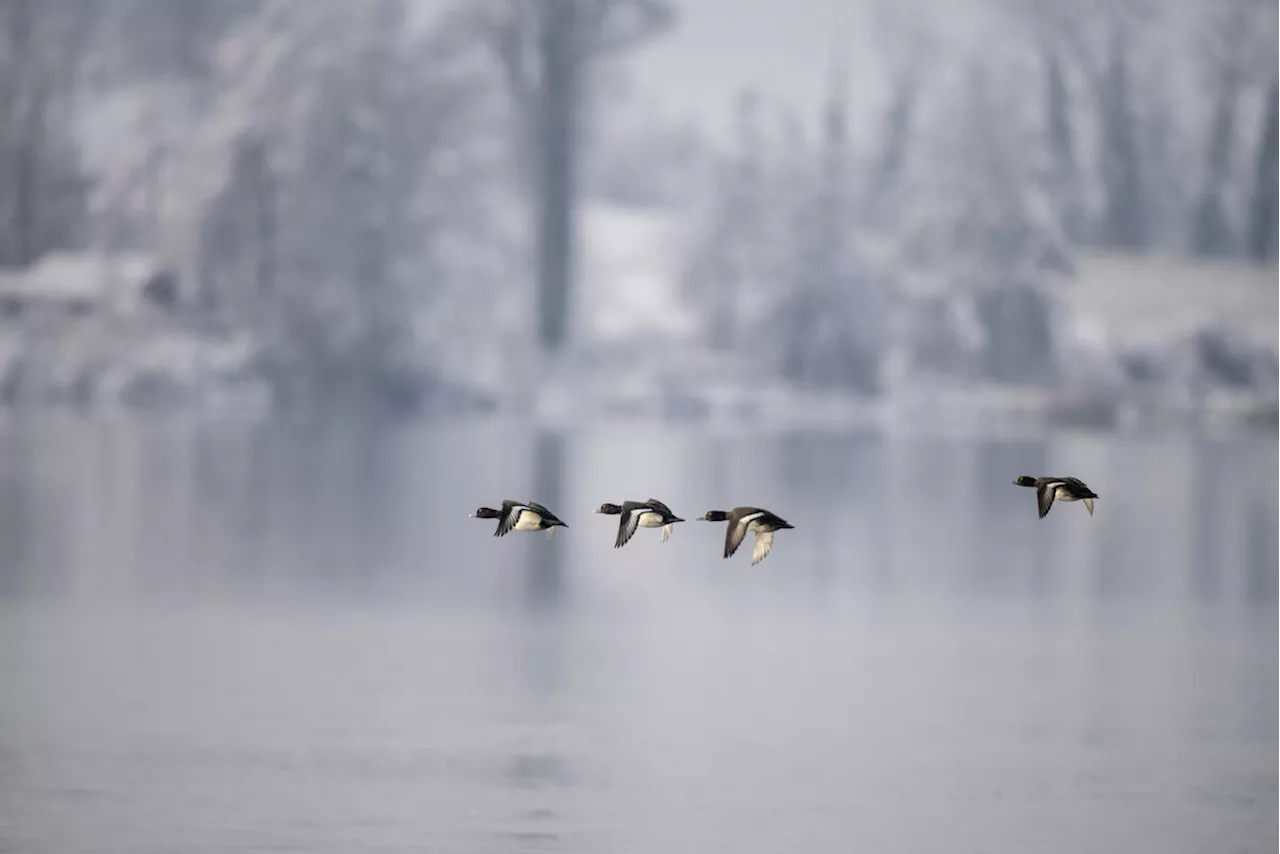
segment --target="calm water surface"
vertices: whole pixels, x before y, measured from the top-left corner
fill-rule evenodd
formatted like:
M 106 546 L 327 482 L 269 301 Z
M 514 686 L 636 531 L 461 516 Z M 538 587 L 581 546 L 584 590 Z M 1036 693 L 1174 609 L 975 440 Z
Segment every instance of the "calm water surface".
M 0 424 L 0 850 L 25 852 L 402 851 L 766 852 L 801 851 L 1255 852 L 1277 849 L 1277 437 L 1229 438 L 1075 435 L 1009 440 L 866 434 L 711 434 L 703 429 L 643 426 L 533 436 L 499 423 L 383 429 L 21 421 Z M 665 545 L 649 530 L 615 552 L 613 520 L 590 514 L 599 503 L 654 495 L 688 518 L 743 502 L 767 506 L 792 522 L 765 563 L 720 559 L 724 526 L 689 521 Z M 543 500 L 571 525 L 557 536 L 490 537 L 494 525 L 465 515 L 505 497 Z M 1018 473 L 1079 473 L 1101 495 L 1096 516 L 1062 503 L 1038 521 L 1032 493 L 1009 484 Z

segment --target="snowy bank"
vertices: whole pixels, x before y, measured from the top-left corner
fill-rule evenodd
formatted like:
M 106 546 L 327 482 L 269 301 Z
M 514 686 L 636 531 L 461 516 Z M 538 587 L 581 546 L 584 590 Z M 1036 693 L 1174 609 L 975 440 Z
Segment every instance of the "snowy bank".
M 1102 256 L 1082 256 L 1075 275 L 1042 288 L 1051 310 L 1056 376 L 1039 383 L 996 382 L 980 368 L 985 333 L 970 296 L 958 290 L 897 294 L 888 338 L 887 380 L 880 396 L 799 387 L 778 374 L 765 341 L 737 350 L 713 349 L 680 263 L 683 232 L 672 218 L 656 212 L 587 207 L 584 218 L 584 250 L 574 343 L 563 356 L 546 361 L 528 346 L 502 345 L 503 372 L 480 371 L 491 361 L 488 342 L 447 342 L 434 330 L 391 376 L 309 364 L 304 354 L 255 333 L 202 321 L 178 282 L 158 260 L 143 255 L 91 256 L 53 255 L 26 272 L 0 274 L 0 405 L 68 405 L 151 410 L 176 407 L 265 413 L 282 406 L 309 405 L 328 396 L 338 407 L 403 401 L 407 410 L 430 413 L 502 409 L 548 423 L 570 424 L 598 418 L 673 419 L 772 426 L 949 423 L 1128 425 L 1199 422 L 1275 424 L 1277 404 L 1277 293 L 1274 269 Z M 447 371 L 433 360 L 440 352 L 461 353 Z

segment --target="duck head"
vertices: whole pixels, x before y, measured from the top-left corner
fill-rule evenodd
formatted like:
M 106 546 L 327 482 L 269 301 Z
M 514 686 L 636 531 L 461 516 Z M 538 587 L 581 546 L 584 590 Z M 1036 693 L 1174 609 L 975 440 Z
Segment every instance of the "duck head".
M 472 514 L 470 514 L 470 518 L 494 519 L 500 517 L 501 513 L 497 510 L 486 507 L 480 507 Z
M 594 512 L 599 514 L 612 515 L 620 515 L 622 511 L 621 507 L 618 505 L 610 503 L 604 503 L 596 510 Z
M 698 521 L 706 521 L 719 522 L 728 520 L 728 515 L 725 511 L 715 510 L 711 510 L 706 512 L 703 516 L 697 518 Z

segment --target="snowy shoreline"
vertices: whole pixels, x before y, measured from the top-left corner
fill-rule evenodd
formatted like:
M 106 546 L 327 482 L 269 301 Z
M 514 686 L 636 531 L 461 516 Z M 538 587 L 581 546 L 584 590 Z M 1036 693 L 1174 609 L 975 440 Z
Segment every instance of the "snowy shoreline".
M 577 342 L 562 356 L 547 361 L 522 336 L 496 332 L 451 342 L 449 330 L 427 326 L 415 333 L 411 349 L 369 367 L 354 353 L 319 359 L 303 347 L 307 341 L 208 321 L 195 306 L 159 306 L 144 293 L 163 266 L 125 257 L 137 270 L 129 280 L 110 281 L 123 262 L 93 255 L 56 255 L 25 278 L 10 276 L 0 296 L 13 302 L 0 320 L 0 411 L 62 409 L 155 413 L 178 411 L 257 419 L 295 410 L 306 412 L 379 411 L 433 417 L 490 414 L 549 426 L 623 419 L 790 428 L 885 428 L 928 422 L 943 430 L 957 424 L 1039 430 L 1052 426 L 1115 429 L 1221 425 L 1274 429 L 1277 422 L 1277 294 L 1274 268 L 1227 264 L 1211 265 L 1157 257 L 1083 255 L 1072 278 L 1020 293 L 1041 294 L 1046 308 L 1049 375 L 1029 383 L 989 376 L 982 358 L 992 333 L 973 315 L 974 296 L 963 291 L 919 294 L 899 282 L 888 310 L 882 349 L 875 352 L 879 390 L 862 394 L 817 377 L 811 384 L 782 377 L 770 337 L 736 346 L 712 347 L 689 317 L 688 295 L 681 289 L 668 220 L 593 210 L 587 220 L 592 238 L 582 288 Z M 892 264 L 876 276 L 894 283 Z

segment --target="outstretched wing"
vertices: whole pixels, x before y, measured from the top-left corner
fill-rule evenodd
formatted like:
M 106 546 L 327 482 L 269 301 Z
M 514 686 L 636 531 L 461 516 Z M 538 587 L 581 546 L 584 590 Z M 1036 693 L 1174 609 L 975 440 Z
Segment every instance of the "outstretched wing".
M 494 536 L 501 537 L 513 530 L 521 515 L 528 507 L 515 501 L 504 500 L 502 506 L 503 513 L 499 519 Z
M 752 565 L 758 564 L 762 560 L 770 553 L 773 544 L 774 534 L 772 531 L 756 532 L 754 543 Z
M 630 540 L 637 530 L 641 514 L 647 510 L 646 506 L 635 502 L 624 501 L 619 521 L 618 533 L 615 542 L 615 548 L 621 548 Z
M 748 521 L 743 519 L 731 520 L 727 526 L 726 533 L 724 553 L 724 557 L 727 558 L 733 555 L 739 547 L 747 531 Z
M 1040 518 L 1044 518 L 1049 511 L 1053 503 L 1055 494 L 1058 484 L 1055 482 L 1041 484 L 1038 488 L 1036 492 L 1039 515 Z

